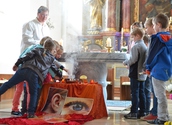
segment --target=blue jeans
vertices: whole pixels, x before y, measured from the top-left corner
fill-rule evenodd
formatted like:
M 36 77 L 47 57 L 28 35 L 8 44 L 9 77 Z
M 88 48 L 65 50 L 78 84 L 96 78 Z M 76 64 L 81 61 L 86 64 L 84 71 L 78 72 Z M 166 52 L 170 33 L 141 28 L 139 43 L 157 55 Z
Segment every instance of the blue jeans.
M 140 106 L 140 111 L 139 113 L 141 114 L 145 113 L 146 109 L 146 101 L 144 89 L 145 89 L 145 82 L 141 81 L 136 80 L 138 79 L 130 78 L 130 80 L 131 86 L 130 84 L 131 89 L 131 93 L 132 99 L 131 97 L 132 104 L 131 109 L 131 113 L 138 113 L 138 106 L 139 108 Z
M 27 96 L 28 92 L 27 94 L 26 83 L 24 86 L 24 97 L 22 101 L 22 106 L 21 111 L 23 114 L 27 112 Z M 36 88 L 38 89 L 38 95 L 36 105 L 37 107 L 39 99 L 40 95 L 41 89 L 40 87 Z
M 157 116 L 157 110 L 158 106 L 157 97 L 156 99 L 155 95 L 152 83 L 152 77 L 150 77 L 152 89 L 153 97 L 153 106 L 150 112 L 152 114 L 155 116 Z
M 152 90 L 152 85 L 150 77 L 147 77 L 146 81 L 145 82 L 145 90 L 146 104 L 146 113 L 149 113 L 150 111 L 151 97 L 151 90 L 152 92 L 151 88 Z
M 25 80 L 28 82 L 30 95 L 30 101 L 28 111 L 28 113 L 33 114 L 35 113 L 36 109 L 37 100 L 38 94 L 37 96 L 38 92 L 37 93 L 38 89 L 37 89 L 39 85 L 39 76 L 32 70 L 28 68 L 23 68 L 25 69 L 18 69 L 11 79 L 8 80 L 10 81 L 5 82 L 0 88 L 0 95 L 7 91 L 8 89 L 21 82 Z

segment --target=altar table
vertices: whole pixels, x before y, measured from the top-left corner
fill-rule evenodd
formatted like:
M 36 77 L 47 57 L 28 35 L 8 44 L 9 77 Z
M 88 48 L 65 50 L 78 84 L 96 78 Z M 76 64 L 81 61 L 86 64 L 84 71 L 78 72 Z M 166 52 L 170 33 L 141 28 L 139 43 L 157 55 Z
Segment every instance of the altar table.
M 86 98 L 90 98 L 94 99 L 94 103 L 91 112 L 88 114 L 90 115 L 94 118 L 97 119 L 108 116 L 105 102 L 103 96 L 102 86 L 100 84 L 96 84 L 82 83 L 83 84 L 77 83 L 56 83 L 52 84 L 44 84 L 42 88 L 42 90 L 39 101 L 37 109 L 37 111 L 41 111 L 46 102 L 46 98 L 48 94 L 48 91 L 50 87 L 55 87 L 59 88 L 68 89 L 68 97 L 75 97 Z

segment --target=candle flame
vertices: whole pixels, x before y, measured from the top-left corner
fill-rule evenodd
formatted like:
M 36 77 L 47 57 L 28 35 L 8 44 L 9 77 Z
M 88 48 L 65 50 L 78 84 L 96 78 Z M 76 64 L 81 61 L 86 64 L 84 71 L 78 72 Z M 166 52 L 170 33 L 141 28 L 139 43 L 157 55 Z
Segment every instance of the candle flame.
M 63 39 L 60 39 L 59 43 L 62 47 L 63 45 Z

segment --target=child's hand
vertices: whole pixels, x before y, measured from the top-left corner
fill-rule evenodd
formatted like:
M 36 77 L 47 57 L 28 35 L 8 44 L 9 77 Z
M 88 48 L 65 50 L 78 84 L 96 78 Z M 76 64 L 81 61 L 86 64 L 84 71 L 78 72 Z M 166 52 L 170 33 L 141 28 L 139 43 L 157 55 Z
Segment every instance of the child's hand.
M 149 78 L 150 76 L 150 72 L 151 71 L 147 70 L 145 71 L 145 75 L 146 73 Z
M 12 69 L 14 70 L 12 71 L 17 71 L 18 68 L 15 64 Z

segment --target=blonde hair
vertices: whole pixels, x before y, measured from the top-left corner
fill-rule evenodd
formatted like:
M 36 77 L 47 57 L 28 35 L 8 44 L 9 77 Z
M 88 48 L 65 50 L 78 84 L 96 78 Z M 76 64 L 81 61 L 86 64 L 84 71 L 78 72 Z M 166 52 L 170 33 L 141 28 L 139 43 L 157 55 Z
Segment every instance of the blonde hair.
M 44 51 L 43 55 L 45 56 L 47 51 L 51 51 L 55 48 L 53 47 L 56 47 L 56 43 L 53 41 L 55 40 L 49 39 L 44 43 L 43 48 L 44 46 Z
M 139 35 L 142 39 L 144 35 L 144 33 L 143 29 L 139 28 L 136 28 L 132 30 L 131 35 L 135 35 L 133 36 Z
M 40 46 L 41 44 L 43 46 L 46 41 L 53 38 L 50 38 L 52 37 L 46 36 L 42 38 L 40 42 Z
M 147 26 L 145 25 L 152 26 L 153 26 L 152 20 L 154 19 L 150 18 L 147 18 L 144 24 L 145 28 Z
M 63 46 L 59 44 L 60 48 L 57 52 L 57 54 L 62 54 L 64 50 L 63 51 Z
M 60 43 L 59 45 L 58 41 L 54 40 L 54 43 L 55 41 L 57 52 L 60 48 Z

